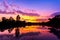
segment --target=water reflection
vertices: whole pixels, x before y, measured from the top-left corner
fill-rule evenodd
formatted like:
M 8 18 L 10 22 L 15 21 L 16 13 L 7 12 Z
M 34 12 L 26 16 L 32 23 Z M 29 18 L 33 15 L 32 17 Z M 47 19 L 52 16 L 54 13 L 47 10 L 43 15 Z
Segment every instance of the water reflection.
M 60 30 L 54 29 L 55 28 L 50 28 L 50 32 L 54 34 L 55 35 L 60 39 Z
M 26 26 L 25 28 L 22 27 L 18 29 L 19 30 L 20 34 L 18 38 L 19 40 L 59 40 L 60 37 L 60 30 L 54 29 L 47 26 L 42 26 L 42 25 L 41 26 Z M 15 39 L 18 40 L 16 39 L 14 34 L 15 34 L 15 30 L 16 28 L 14 28 L 11 33 L 8 33 L 8 31 L 6 30 L 3 33 L 2 32 L 0 32 L 0 40 L 2 39 L 5 40 L 5 39 L 8 40 L 9 39 L 15 40 Z M 9 38 L 8 38 L 9 35 Z M 1 35 L 1 34 L 3 34 Z M 17 30 L 16 31 L 17 31 Z M 3 39 L 4 38 L 4 39 Z

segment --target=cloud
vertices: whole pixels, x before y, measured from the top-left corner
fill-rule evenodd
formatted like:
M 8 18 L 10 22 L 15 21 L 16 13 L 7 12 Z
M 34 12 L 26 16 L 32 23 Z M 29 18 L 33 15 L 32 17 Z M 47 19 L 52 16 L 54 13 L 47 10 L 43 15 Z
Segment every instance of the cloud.
M 56 12 L 52 14 L 49 16 L 53 16 L 60 15 L 60 12 Z
M 39 14 L 35 13 L 27 13 L 20 11 L 16 11 L 17 13 L 18 15 L 18 13 L 23 15 L 32 16 L 41 16 Z M 0 14 L 15 14 L 15 12 L 12 12 L 0 11 Z
M 23 15 L 34 16 L 41 16 L 37 13 L 27 13 L 20 11 L 16 11 L 19 13 Z

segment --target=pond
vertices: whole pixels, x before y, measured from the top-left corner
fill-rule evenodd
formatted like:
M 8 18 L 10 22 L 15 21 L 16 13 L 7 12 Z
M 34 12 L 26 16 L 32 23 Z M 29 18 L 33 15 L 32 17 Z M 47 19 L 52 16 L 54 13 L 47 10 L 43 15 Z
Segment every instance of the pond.
M 0 32 L 0 40 L 60 40 L 60 31 L 55 30 L 53 29 L 48 29 L 52 27 L 47 26 L 40 26 L 34 25 L 36 26 L 33 25 L 31 26 L 26 26 L 24 29 L 23 27 L 19 28 L 19 30 L 20 34 L 18 38 L 15 37 L 15 30 L 16 28 L 13 29 L 11 33 L 8 33 L 8 30 L 3 31 L 5 32 Z

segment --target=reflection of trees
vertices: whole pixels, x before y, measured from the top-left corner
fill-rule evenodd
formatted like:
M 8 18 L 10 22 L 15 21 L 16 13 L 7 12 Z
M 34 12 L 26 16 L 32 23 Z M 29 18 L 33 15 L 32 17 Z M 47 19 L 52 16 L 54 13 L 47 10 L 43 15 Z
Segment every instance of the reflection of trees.
M 60 30 L 54 29 L 55 28 L 50 28 L 50 32 L 54 34 L 55 35 L 60 39 Z
M 19 32 L 19 28 L 16 28 L 15 33 L 16 37 L 18 37 L 20 33 Z
M 56 30 L 59 29 L 60 29 L 60 15 L 57 15 L 51 19 L 49 17 L 49 21 L 47 22 L 46 23 L 47 26 L 51 26 L 53 28 L 50 28 L 50 32 L 57 36 L 59 39 L 60 37 L 60 30 Z

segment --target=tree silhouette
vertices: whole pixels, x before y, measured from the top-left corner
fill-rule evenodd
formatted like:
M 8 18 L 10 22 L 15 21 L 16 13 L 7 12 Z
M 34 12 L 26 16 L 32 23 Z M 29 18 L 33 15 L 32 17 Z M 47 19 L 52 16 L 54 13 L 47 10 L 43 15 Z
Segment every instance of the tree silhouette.
M 51 19 L 49 17 L 49 20 L 46 25 L 52 26 L 52 27 L 56 28 L 60 28 L 60 15 L 57 15 Z

